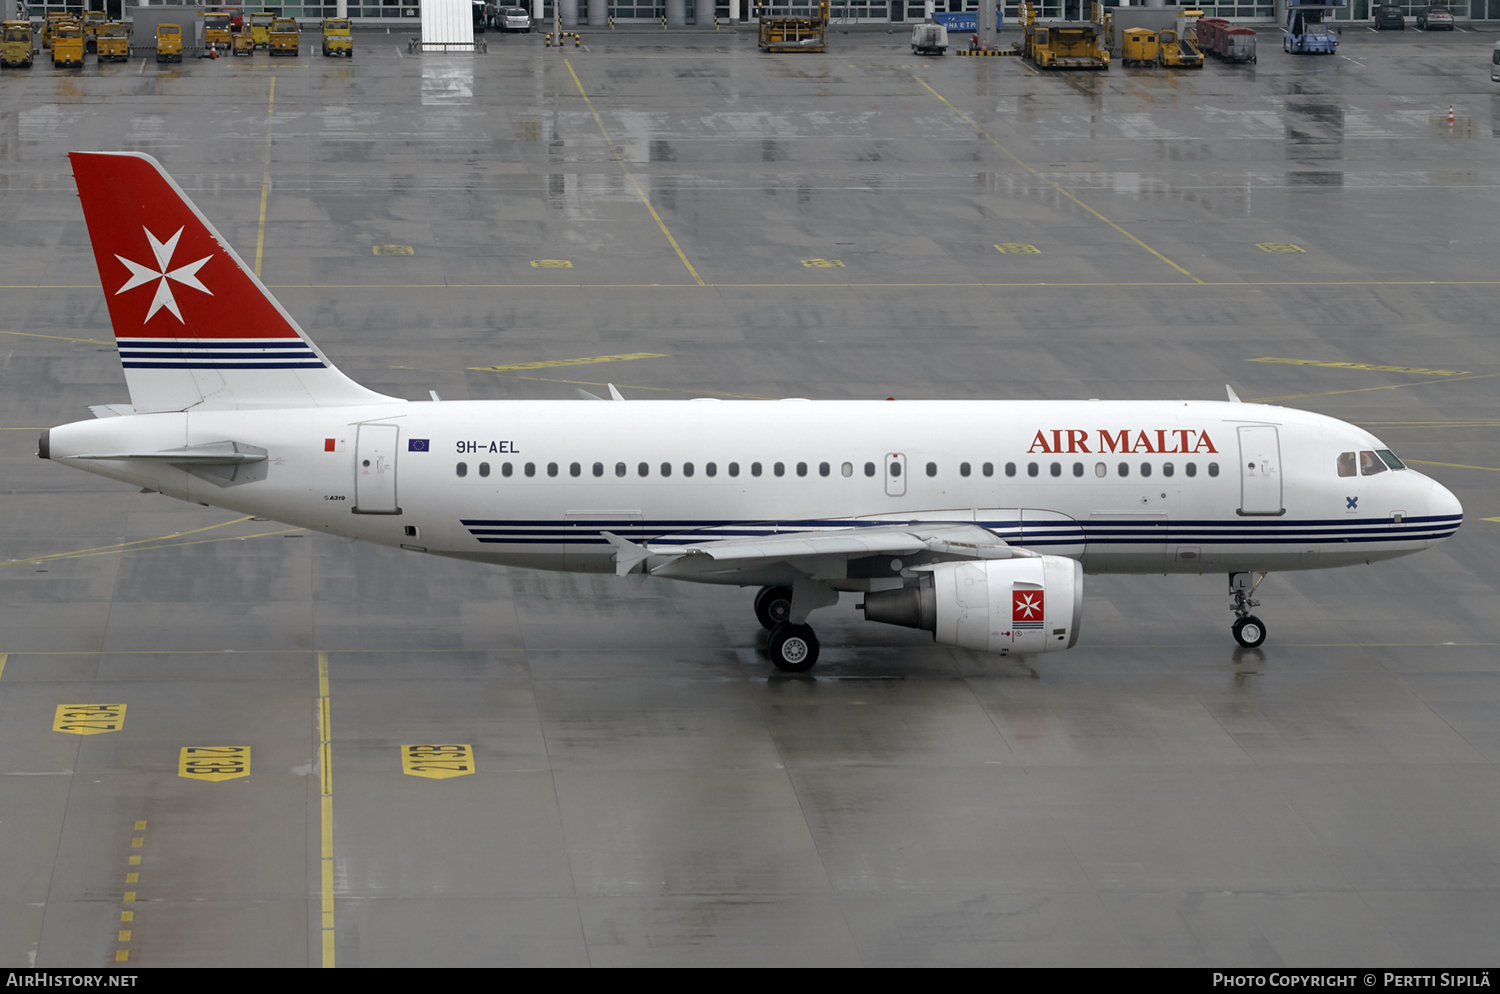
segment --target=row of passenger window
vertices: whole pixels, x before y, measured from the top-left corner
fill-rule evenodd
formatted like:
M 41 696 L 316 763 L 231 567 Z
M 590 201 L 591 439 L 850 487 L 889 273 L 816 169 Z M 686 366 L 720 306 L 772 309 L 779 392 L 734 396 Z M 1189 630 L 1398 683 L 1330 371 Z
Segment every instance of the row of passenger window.
M 699 468 L 692 462 L 683 462 L 679 467 L 682 477 L 694 477 Z M 1130 462 L 1120 461 L 1115 468 L 1117 477 L 1128 477 L 1133 473 Z M 641 462 L 635 465 L 635 474 L 642 479 L 652 474 L 652 464 Z M 1142 461 L 1138 467 L 1139 476 L 1150 477 L 1156 471 L 1153 463 Z M 613 475 L 622 478 L 630 474 L 628 463 L 618 462 L 613 465 Z M 656 470 L 661 477 L 672 477 L 674 469 L 672 462 L 662 462 Z M 1162 476 L 1173 477 L 1177 471 L 1174 462 L 1163 462 L 1159 466 Z M 718 463 L 708 462 L 702 466 L 703 476 L 716 477 L 719 471 Z M 1098 461 L 1093 468 L 1094 476 L 1102 478 L 1109 475 L 1109 465 Z M 815 469 L 822 478 L 832 475 L 833 467 L 829 462 L 820 462 Z M 1040 463 L 1030 462 L 1025 467 L 1027 477 L 1038 477 L 1042 471 Z M 583 463 L 571 462 L 567 469 L 569 477 L 583 476 Z M 1047 470 L 1053 478 L 1063 476 L 1064 468 L 1061 462 L 1052 462 Z M 590 470 L 594 477 L 606 476 L 606 464 L 594 461 Z M 1073 462 L 1071 469 L 1073 477 L 1083 477 L 1087 471 L 1084 462 Z M 538 470 L 537 464 L 529 462 L 521 466 L 524 477 L 535 477 Z M 798 477 L 809 476 L 810 464 L 799 461 L 793 470 Z M 761 462 L 751 462 L 748 470 L 752 477 L 762 477 L 764 468 Z M 1195 462 L 1186 462 L 1182 468 L 1187 477 L 1196 477 L 1199 468 Z M 549 477 L 558 477 L 561 471 L 559 463 L 549 462 L 544 473 Z M 742 466 L 736 461 L 726 465 L 727 476 L 739 477 Z M 511 477 L 515 471 L 513 463 L 505 462 L 498 467 L 502 477 Z M 492 469 L 490 463 L 482 462 L 477 465 L 477 476 L 490 477 Z M 776 462 L 770 468 L 775 477 L 786 476 L 786 463 Z M 854 464 L 845 461 L 839 467 L 840 476 L 854 476 Z M 876 462 L 865 462 L 863 469 L 865 477 L 874 477 L 878 470 Z M 456 464 L 456 475 L 461 478 L 469 474 L 469 463 L 461 461 Z M 984 477 L 993 477 L 996 464 L 987 462 L 979 468 Z M 1018 472 L 1017 463 L 1009 462 L 1004 465 L 1004 476 L 1015 477 Z M 960 477 L 970 477 L 974 468 L 969 462 L 959 464 Z M 939 468 L 935 462 L 927 462 L 925 468 L 927 477 L 937 477 Z M 887 468 L 891 476 L 901 476 L 902 464 L 893 461 Z M 1209 477 L 1219 476 L 1219 464 L 1210 461 L 1206 466 Z

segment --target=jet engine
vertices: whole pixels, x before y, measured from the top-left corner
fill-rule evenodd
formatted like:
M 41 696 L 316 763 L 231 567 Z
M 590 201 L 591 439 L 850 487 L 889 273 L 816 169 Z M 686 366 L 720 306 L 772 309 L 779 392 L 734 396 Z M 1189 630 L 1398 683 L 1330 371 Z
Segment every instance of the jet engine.
M 1077 641 L 1082 615 L 1082 566 L 1075 560 L 1053 556 L 944 563 L 921 567 L 916 583 L 900 589 L 868 592 L 863 607 L 867 620 L 932 631 L 938 643 L 1001 654 L 1051 652 L 1071 648 Z

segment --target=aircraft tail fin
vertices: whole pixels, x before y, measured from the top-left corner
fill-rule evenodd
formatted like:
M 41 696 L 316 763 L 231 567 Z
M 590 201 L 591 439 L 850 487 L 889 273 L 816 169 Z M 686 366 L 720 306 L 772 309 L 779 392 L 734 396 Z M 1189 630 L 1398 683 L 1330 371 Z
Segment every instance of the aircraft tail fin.
M 393 399 L 362 387 L 337 370 L 153 157 L 129 152 L 73 152 L 70 158 L 135 413 L 185 410 L 333 406 L 389 402 Z

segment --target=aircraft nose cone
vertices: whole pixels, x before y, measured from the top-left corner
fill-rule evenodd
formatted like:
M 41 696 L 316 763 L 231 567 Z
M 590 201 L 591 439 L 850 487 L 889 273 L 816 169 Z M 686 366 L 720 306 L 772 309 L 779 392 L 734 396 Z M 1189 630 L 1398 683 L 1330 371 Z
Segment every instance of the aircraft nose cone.
M 1462 516 L 1463 510 L 1461 503 L 1457 497 L 1446 487 L 1434 480 L 1427 498 L 1427 514 L 1434 516 Z

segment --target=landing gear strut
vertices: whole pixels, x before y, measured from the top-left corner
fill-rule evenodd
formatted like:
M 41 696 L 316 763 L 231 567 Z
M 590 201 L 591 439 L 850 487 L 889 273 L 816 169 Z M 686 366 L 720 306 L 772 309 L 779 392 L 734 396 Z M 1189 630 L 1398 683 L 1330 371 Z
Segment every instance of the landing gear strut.
M 1260 602 L 1253 599 L 1253 594 L 1267 574 L 1261 573 L 1257 576 L 1247 572 L 1229 574 L 1229 591 L 1234 600 L 1232 609 L 1237 617 L 1231 628 L 1232 633 L 1238 644 L 1246 648 L 1256 648 L 1265 641 L 1267 633 L 1266 625 L 1257 617 L 1250 613 L 1250 608 L 1259 606 Z
M 757 619 L 768 630 L 767 650 L 775 666 L 781 671 L 799 673 L 811 669 L 818 659 L 819 644 L 813 629 L 805 623 L 799 624 L 790 622 L 794 592 L 790 586 L 768 586 L 761 589 L 756 596 L 754 606 Z

